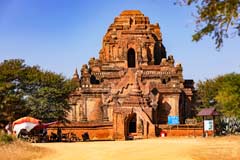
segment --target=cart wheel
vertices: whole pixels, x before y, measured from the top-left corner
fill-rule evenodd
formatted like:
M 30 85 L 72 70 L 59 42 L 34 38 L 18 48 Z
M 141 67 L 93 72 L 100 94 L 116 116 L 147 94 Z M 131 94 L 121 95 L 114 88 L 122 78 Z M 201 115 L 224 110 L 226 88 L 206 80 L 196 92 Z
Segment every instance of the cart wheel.
M 18 138 L 24 141 L 29 141 L 29 135 L 27 134 L 29 134 L 26 129 L 23 129 L 19 132 L 18 137 Z
M 37 143 L 37 137 L 32 136 L 34 137 L 29 137 L 29 142 L 33 143 Z

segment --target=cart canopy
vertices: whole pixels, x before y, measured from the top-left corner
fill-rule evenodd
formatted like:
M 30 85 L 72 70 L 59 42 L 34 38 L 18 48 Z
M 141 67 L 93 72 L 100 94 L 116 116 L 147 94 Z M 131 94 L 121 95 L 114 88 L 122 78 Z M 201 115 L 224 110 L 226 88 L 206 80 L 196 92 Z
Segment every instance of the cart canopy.
M 13 122 L 13 130 L 16 134 L 18 137 L 18 135 L 22 129 L 24 129 L 28 131 L 29 132 L 35 127 L 40 124 L 41 121 L 38 119 L 31 117 L 23 117 L 19 119 L 17 119 L 17 120 Z

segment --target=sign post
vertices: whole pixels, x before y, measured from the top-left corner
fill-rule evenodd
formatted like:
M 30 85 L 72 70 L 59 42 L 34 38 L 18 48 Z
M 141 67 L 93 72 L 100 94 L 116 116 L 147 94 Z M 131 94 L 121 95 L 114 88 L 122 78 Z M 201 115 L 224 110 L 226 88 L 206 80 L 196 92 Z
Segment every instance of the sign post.
M 208 136 L 208 133 L 213 135 L 214 136 L 215 136 L 215 132 L 214 123 L 215 116 L 219 116 L 219 114 L 216 110 L 216 108 L 212 107 L 208 108 L 205 108 L 200 111 L 197 115 L 198 116 L 202 116 L 203 118 L 203 136 Z
M 214 129 L 214 123 L 213 119 L 209 120 L 204 120 L 204 127 L 203 125 L 204 129 L 204 131 L 206 138 L 208 135 L 208 131 L 212 131 L 213 133 Z

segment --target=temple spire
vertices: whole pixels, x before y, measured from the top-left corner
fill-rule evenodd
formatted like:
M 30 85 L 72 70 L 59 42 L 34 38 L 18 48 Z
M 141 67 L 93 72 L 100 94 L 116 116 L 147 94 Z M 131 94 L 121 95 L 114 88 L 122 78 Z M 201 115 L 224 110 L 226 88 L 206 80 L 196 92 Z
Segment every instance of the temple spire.
M 78 79 L 79 81 L 79 75 L 76 67 L 75 72 L 73 76 L 73 79 Z

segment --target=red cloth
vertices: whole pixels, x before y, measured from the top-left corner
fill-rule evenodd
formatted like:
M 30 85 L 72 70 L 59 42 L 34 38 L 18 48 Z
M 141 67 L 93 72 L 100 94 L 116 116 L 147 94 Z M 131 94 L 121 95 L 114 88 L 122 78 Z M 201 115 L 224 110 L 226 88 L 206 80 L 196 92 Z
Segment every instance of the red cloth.
M 17 124 L 20 124 L 26 122 L 30 122 L 35 124 L 39 124 L 40 120 L 32 117 L 23 117 L 19 119 L 18 119 L 13 122 L 13 126 Z

